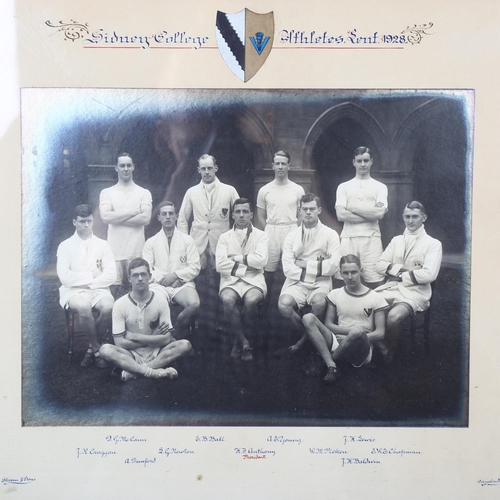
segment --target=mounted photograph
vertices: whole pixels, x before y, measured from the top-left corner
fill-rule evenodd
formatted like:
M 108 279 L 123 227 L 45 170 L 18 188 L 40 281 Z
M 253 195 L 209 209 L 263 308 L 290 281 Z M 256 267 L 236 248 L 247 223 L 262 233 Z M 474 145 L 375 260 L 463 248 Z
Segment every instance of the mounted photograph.
M 467 427 L 469 423 L 469 335 L 474 96 L 473 90 L 187 89 L 21 88 L 22 174 L 22 426 L 152 426 Z

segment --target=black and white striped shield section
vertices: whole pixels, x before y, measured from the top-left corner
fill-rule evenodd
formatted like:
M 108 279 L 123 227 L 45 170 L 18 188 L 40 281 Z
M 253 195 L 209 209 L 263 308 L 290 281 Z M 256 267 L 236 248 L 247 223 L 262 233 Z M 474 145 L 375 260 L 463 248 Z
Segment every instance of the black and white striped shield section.
M 273 12 L 265 14 L 257 14 L 246 8 L 234 14 L 229 14 L 219 11 L 217 12 L 216 27 L 216 38 L 220 53 L 227 65 L 234 74 L 244 82 L 253 77 L 262 66 L 270 53 L 273 44 L 274 34 L 274 17 Z

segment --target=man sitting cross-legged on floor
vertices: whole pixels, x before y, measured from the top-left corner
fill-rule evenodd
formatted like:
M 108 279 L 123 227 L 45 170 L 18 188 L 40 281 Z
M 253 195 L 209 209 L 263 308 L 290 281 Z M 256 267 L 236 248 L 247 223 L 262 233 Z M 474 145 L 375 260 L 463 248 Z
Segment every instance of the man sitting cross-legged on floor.
M 303 321 L 307 337 L 320 355 L 327 367 L 327 373 L 323 380 L 327 385 L 335 382 L 339 374 L 336 362 L 343 358 L 349 360 L 355 368 L 367 365 L 371 361 L 374 343 L 383 339 L 385 332 L 385 311 L 390 308 L 382 296 L 361 283 L 362 270 L 360 261 L 357 256 L 350 254 L 340 259 L 340 273 L 345 283 L 345 287 L 332 290 L 327 297 L 327 308 L 324 325 L 314 314 L 304 314 Z
M 242 361 L 253 361 L 252 351 L 244 330 L 248 334 L 251 329 L 257 310 L 258 305 L 263 301 L 267 290 L 264 275 L 264 270 L 268 257 L 268 237 L 266 233 L 252 226 L 253 208 L 248 199 L 241 198 L 234 201 L 232 216 L 235 222 L 234 228 L 222 234 L 219 239 L 216 250 L 216 270 L 221 274 L 220 295 L 224 309 L 225 318 L 235 335 L 234 345 L 231 354 L 232 359 L 241 357 Z M 241 315 L 236 306 L 239 301 L 243 301 L 243 309 Z
M 121 378 L 124 382 L 139 375 L 151 378 L 168 378 L 173 379 L 178 376 L 177 371 L 169 366 L 176 360 L 192 351 L 191 343 L 186 340 L 176 340 L 172 335 L 172 330 L 169 307 L 166 298 L 149 290 L 149 281 L 151 277 L 149 265 L 144 259 L 139 258 L 131 261 L 128 271 L 128 275 L 132 288 L 131 292 L 117 300 L 114 305 L 112 318 L 114 345 L 105 344 L 101 347 L 100 354 L 102 358 L 122 369 Z

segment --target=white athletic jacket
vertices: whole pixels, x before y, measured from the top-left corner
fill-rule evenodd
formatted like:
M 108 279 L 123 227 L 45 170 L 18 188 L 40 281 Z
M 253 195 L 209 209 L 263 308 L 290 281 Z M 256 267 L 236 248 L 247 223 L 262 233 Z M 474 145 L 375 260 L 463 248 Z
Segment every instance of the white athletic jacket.
M 198 251 L 193 238 L 181 232 L 175 227 L 169 248 L 167 236 L 162 228 L 156 235 L 146 241 L 142 252 L 143 258 L 150 264 L 154 283 L 159 281 L 168 273 L 175 272 L 178 277 L 185 282 L 193 281 L 200 272 L 200 259 Z
M 284 288 L 290 286 L 299 281 L 306 285 L 315 285 L 321 282 L 329 282 L 337 270 L 339 265 L 340 255 L 340 240 L 336 231 L 324 225 L 319 220 L 314 235 L 304 247 L 303 241 L 303 224 L 288 234 L 285 240 L 282 259 L 283 271 L 286 277 Z M 296 259 L 307 260 L 307 265 L 306 269 L 302 269 L 295 264 Z
M 404 234 L 394 237 L 380 258 L 376 265 L 377 272 L 389 276 L 398 276 L 400 270 L 403 265 L 414 268 L 414 270 L 401 273 L 402 282 L 390 281 L 377 288 L 377 292 L 393 287 L 396 282 L 399 290 L 404 297 L 416 301 L 423 311 L 429 307 L 429 301 L 432 295 L 431 284 L 437 277 L 440 269 L 442 258 L 442 246 L 440 242 L 428 235 L 423 227 L 421 232 L 417 235 L 412 245 L 407 248 L 405 243 Z
M 86 289 L 106 289 L 116 281 L 116 267 L 113 254 L 108 243 L 94 235 L 88 240 L 82 240 L 75 231 L 73 236 L 63 241 L 59 246 L 57 252 L 57 274 L 62 284 L 60 288 L 60 303 L 63 308 L 72 296 Z M 88 242 L 88 246 L 84 243 Z
M 221 275 L 220 289 L 233 284 L 240 279 L 261 289 L 265 294 L 267 289 L 264 277 L 264 268 L 268 259 L 268 237 L 266 233 L 250 225 L 247 231 L 246 241 L 242 245 L 234 229 L 229 230 L 220 236 L 216 251 L 216 269 Z M 228 259 L 228 255 L 242 255 L 244 263 L 236 263 L 230 259 Z
M 189 235 L 194 239 L 200 255 L 204 252 L 208 244 L 215 255 L 218 240 L 220 235 L 231 227 L 231 218 L 233 202 L 240 197 L 233 186 L 221 183 L 216 177 L 214 191 L 212 196 L 213 202 L 209 210 L 209 202 L 202 181 L 197 185 L 190 188 L 185 195 L 179 213 L 179 217 L 177 223 L 177 228 L 182 232 Z

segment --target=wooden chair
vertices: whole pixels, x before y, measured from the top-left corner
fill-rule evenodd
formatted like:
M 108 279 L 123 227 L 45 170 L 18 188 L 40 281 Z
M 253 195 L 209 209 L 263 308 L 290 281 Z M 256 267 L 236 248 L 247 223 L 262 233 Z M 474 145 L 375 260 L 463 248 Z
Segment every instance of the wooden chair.
M 435 291 L 435 282 L 431 283 L 432 294 L 430 304 L 428 309 L 410 316 L 410 323 L 409 327 L 411 344 L 413 348 L 423 343 L 426 355 L 429 355 L 431 351 L 430 344 L 430 321 L 432 305 Z M 421 333 L 424 339 L 420 342 L 417 342 L 417 333 Z
M 64 309 L 66 322 L 68 341 L 68 349 L 69 363 L 71 366 L 72 362 L 75 334 L 81 332 L 75 325 L 76 325 L 75 317 L 78 316 L 76 312 L 69 309 Z M 97 311 L 93 310 L 94 319 L 97 319 L 98 315 Z

